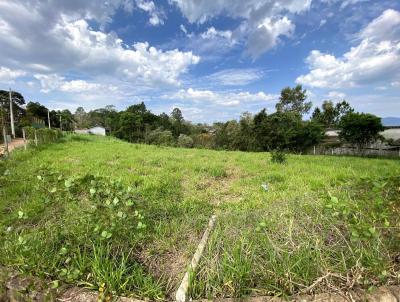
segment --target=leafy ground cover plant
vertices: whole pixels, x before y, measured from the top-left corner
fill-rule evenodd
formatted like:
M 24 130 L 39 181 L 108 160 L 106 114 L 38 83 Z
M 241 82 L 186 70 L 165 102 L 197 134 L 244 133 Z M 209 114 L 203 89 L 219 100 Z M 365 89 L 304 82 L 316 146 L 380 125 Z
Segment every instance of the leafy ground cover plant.
M 102 288 L 104 295 L 129 294 L 144 295 L 153 299 L 163 299 L 163 292 L 160 284 L 148 275 L 135 258 L 134 251 L 138 243 L 144 239 L 146 230 L 146 221 L 139 206 L 138 197 L 133 187 L 123 185 L 121 181 L 89 174 L 69 177 L 55 171 L 50 167 L 42 166 L 38 172 L 31 188 L 36 198 L 28 203 L 21 204 L 17 211 L 10 212 L 4 226 L 8 226 L 2 235 L 3 239 L 1 257 L 6 262 L 25 272 L 70 283 L 79 282 L 93 288 Z M 8 183 L 7 173 L 3 177 L 3 182 Z

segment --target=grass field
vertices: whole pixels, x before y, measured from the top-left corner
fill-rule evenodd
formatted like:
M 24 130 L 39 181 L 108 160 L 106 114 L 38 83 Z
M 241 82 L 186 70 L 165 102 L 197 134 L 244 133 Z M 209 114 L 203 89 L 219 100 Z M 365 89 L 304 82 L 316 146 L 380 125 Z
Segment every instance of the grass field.
M 286 164 L 271 163 L 269 154 L 170 148 L 126 143 L 115 139 L 89 136 L 70 136 L 59 143 L 25 151 L 14 151 L 10 160 L 0 161 L 0 264 L 52 281 L 53 287 L 63 282 L 104 290 L 108 293 L 160 300 L 169 299 L 176 289 L 211 215 L 218 214 L 217 225 L 211 237 L 197 273 L 192 275 L 190 291 L 192 298 L 229 297 L 272 294 L 285 296 L 303 292 L 314 292 L 358 286 L 366 288 L 387 283 L 400 283 L 400 160 L 345 157 L 290 155 Z M 267 182 L 268 192 L 260 186 Z

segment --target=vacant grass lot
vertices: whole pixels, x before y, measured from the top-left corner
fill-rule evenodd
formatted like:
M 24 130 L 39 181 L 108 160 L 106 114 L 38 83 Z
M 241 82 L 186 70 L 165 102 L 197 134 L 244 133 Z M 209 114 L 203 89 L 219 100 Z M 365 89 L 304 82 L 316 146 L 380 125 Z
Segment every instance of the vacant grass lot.
M 192 276 L 190 292 L 193 298 L 278 294 L 283 296 L 304 292 L 315 292 L 361 286 L 366 288 L 386 283 L 398 283 L 400 278 L 400 160 L 290 155 L 286 165 L 272 163 L 268 154 L 168 148 L 126 143 L 115 139 L 86 136 L 70 136 L 60 143 L 26 151 L 13 152 L 11 160 L 0 162 L 0 264 L 53 281 L 52 287 L 64 282 L 104 290 L 108 294 L 120 294 L 152 299 L 168 299 L 176 289 L 212 213 L 218 214 L 218 221 L 196 275 Z M 267 191 L 260 186 L 267 183 Z

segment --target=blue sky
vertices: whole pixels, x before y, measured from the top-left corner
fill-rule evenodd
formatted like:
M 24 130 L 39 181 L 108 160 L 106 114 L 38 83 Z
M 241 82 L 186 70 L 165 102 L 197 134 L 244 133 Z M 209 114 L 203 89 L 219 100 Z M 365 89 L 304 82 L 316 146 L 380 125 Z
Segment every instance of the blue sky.
M 0 2 L 0 87 L 5 90 L 9 87 L 22 93 L 28 101 L 38 101 L 53 109 L 69 109 L 73 112 L 79 105 L 89 110 L 111 104 L 120 109 L 142 101 L 155 113 L 170 112 L 174 106 L 181 108 L 186 119 L 198 122 L 208 122 L 238 118 L 243 111 L 256 112 L 264 108 L 272 113 L 282 87 L 301 84 L 307 89 L 309 99 L 317 106 L 327 99 L 335 101 L 346 99 L 359 111 L 369 112 L 382 116 L 400 116 L 400 2 L 392 0 L 373 1 L 365 0 L 162 0 L 110 0 L 106 1 L 88 0 L 12 0 Z

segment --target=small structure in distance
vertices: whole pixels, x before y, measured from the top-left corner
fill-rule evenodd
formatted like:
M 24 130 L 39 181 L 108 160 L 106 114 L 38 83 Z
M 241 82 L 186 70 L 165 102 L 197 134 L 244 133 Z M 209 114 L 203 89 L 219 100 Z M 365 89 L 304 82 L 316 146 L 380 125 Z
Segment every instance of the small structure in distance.
M 85 129 L 75 129 L 75 133 L 80 134 L 90 134 L 95 135 L 106 136 L 106 128 L 105 128 L 101 126 L 96 126 L 91 128 Z

